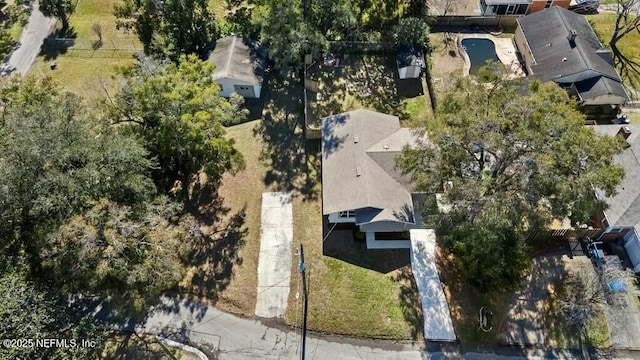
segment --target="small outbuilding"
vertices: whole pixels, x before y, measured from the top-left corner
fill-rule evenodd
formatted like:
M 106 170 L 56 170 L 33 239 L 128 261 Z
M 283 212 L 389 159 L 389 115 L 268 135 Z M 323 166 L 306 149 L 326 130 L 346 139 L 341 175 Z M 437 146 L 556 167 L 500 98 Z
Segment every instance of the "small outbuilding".
M 257 41 L 245 38 L 239 35 L 232 35 L 220 39 L 216 41 L 216 46 L 209 56 L 209 60 L 217 66 L 213 74 L 213 80 L 221 86 L 221 96 L 228 97 L 234 92 L 239 94 L 246 98 L 260 98 L 266 63 L 266 49 L 260 45 Z
M 423 54 L 419 47 L 415 46 L 406 46 L 398 48 L 398 51 L 396 60 L 400 79 L 410 79 L 419 78 L 423 67 L 425 67 L 425 62 Z

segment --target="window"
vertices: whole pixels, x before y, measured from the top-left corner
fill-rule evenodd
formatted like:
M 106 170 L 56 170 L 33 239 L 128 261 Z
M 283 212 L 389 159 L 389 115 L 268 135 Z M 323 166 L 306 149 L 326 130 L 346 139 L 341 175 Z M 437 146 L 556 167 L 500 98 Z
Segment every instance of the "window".
M 350 210 L 348 211 L 344 211 L 339 213 L 339 217 L 342 218 L 355 218 L 355 212 L 354 210 Z
M 545 8 L 547 8 L 551 7 L 551 6 L 553 2 L 553 0 L 547 0 L 546 3 Z

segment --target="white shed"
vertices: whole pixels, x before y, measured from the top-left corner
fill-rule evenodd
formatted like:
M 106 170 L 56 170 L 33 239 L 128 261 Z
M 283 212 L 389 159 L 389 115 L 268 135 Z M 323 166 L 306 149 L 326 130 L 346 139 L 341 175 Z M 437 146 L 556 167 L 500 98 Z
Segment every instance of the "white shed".
M 246 98 L 259 98 L 261 94 L 266 60 L 266 52 L 265 48 L 260 46 L 258 42 L 243 37 L 239 35 L 233 35 L 219 39 L 216 43 L 215 49 L 210 53 L 209 60 L 217 66 L 213 74 L 213 80 L 221 86 L 221 96 L 228 97 L 234 92 L 239 94 Z
M 410 47 L 402 47 L 398 49 L 397 58 L 396 60 L 400 79 L 408 79 L 419 78 L 422 70 L 425 65 L 424 57 L 421 50 L 415 46 Z

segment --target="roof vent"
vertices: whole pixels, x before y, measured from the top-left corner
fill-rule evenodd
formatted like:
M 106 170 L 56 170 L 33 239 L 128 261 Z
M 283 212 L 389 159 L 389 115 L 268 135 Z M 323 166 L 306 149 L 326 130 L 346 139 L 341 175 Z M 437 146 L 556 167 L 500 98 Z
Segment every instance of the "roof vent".
M 360 166 L 356 166 L 356 176 L 359 177 L 361 176 L 361 168 Z
M 384 151 L 385 150 L 389 150 L 390 148 L 390 146 L 386 144 L 384 145 L 383 146 Z
M 358 143 L 359 142 L 359 138 L 358 134 L 354 134 L 354 135 L 353 139 L 354 143 Z
M 570 42 L 574 42 L 578 34 L 577 34 L 576 30 L 572 29 L 573 30 L 570 30 L 568 35 L 567 37 L 569 41 Z
M 565 56 L 562 60 L 564 62 L 566 62 L 568 60 Z

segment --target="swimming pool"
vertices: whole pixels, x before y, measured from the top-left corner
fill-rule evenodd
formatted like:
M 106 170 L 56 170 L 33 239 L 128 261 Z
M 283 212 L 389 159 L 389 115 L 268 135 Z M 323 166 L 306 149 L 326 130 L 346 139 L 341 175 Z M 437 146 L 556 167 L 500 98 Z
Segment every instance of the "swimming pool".
M 471 64 L 469 73 L 472 75 L 478 75 L 478 71 L 481 67 L 486 65 L 487 60 L 490 60 L 494 62 L 498 62 L 500 61 L 496 53 L 495 44 L 490 39 L 474 38 L 466 38 L 461 41 L 461 43 L 468 55 Z

